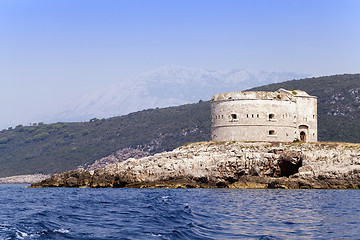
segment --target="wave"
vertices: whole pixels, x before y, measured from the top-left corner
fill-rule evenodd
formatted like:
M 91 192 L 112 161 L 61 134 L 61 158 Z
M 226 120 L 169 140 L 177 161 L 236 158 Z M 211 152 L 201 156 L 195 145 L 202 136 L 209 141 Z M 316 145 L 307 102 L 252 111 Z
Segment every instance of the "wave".
M 0 239 L 151 239 L 252 239 L 269 240 L 292 239 L 339 239 L 344 238 L 357 239 L 360 233 L 357 227 L 360 225 L 360 195 L 358 191 L 316 190 L 309 191 L 303 190 L 255 190 L 223 189 L 53 189 L 28 189 L 12 187 L 13 188 L 0 188 Z

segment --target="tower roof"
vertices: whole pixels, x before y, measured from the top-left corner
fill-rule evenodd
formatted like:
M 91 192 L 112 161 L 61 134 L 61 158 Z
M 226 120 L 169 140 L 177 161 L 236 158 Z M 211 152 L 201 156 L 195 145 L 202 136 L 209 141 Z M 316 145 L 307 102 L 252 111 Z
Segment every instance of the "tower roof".
M 274 92 L 260 91 L 249 91 L 235 92 L 223 93 L 217 94 L 213 96 L 211 101 L 221 101 L 244 100 L 277 100 L 290 101 L 294 101 L 296 97 L 304 97 L 315 98 L 317 97 L 311 96 L 304 91 L 300 90 L 287 90 L 281 88 Z

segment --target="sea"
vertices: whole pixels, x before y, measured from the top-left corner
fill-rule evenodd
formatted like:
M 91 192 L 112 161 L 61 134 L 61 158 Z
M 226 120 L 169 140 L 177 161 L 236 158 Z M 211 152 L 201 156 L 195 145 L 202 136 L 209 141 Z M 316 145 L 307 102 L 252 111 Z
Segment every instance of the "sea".
M 0 239 L 258 239 L 265 240 L 288 239 L 360 239 L 360 190 L 287 190 L 265 189 L 110 189 L 70 188 L 28 188 L 24 185 L 0 185 Z

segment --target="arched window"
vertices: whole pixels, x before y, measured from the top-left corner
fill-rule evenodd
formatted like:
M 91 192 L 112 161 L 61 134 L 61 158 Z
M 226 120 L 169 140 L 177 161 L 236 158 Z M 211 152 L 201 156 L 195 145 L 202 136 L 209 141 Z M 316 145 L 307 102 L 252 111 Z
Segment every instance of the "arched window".
M 231 119 L 233 120 L 237 119 L 237 114 L 231 114 Z

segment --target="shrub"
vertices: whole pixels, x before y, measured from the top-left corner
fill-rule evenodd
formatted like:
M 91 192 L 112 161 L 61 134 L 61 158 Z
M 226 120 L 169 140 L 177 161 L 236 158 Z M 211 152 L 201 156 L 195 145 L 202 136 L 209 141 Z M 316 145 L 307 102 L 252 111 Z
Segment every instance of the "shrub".
M 3 137 L 1 138 L 0 139 L 0 144 L 4 144 L 8 143 L 9 139 L 7 137 Z
M 49 136 L 49 133 L 45 132 L 41 132 L 43 133 L 40 133 L 34 136 L 33 139 L 35 141 L 39 141 L 43 140 Z

